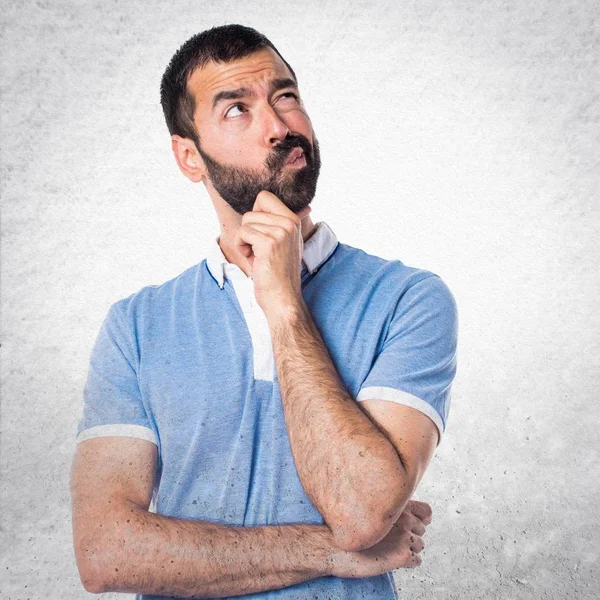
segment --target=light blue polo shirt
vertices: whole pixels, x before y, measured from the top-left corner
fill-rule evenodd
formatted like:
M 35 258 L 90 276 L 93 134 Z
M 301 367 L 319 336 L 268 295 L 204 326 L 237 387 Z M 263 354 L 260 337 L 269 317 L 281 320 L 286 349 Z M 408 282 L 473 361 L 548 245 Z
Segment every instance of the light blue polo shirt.
M 126 436 L 147 439 L 158 446 L 159 463 L 150 510 L 162 515 L 239 526 L 279 525 L 297 523 L 324 524 L 324 520 L 306 494 L 298 476 L 290 446 L 267 321 L 254 296 L 253 281 L 237 266 L 227 262 L 215 237 L 207 257 L 162 285 L 149 285 L 111 305 L 93 347 L 85 386 L 83 414 L 77 429 L 77 443 L 98 436 Z M 430 417 L 442 436 L 448 419 L 452 381 L 456 373 L 457 313 L 454 297 L 442 279 L 430 271 L 410 267 L 397 260 L 386 260 L 340 242 L 330 227 L 322 220 L 303 249 L 302 294 L 346 389 L 355 400 L 384 399 L 415 408 Z M 333 599 L 398 598 L 391 572 L 368 578 L 319 577 L 290 587 L 236 598 Z M 137 595 L 137 599 L 150 600 L 159 596 Z

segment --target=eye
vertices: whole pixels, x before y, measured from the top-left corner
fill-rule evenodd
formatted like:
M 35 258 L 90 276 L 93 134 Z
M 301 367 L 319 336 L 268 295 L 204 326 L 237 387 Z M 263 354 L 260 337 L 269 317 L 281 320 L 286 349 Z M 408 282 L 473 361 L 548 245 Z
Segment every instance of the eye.
M 286 92 L 279 97 L 279 99 L 286 98 L 292 98 L 297 101 L 298 99 L 298 95 L 292 92 Z
M 227 110 L 225 114 L 225 117 L 229 118 L 231 116 L 235 117 L 238 116 L 244 113 L 240 110 L 240 114 L 235 114 L 231 115 L 231 112 L 235 109 L 243 108 L 243 104 L 237 103 L 239 104 L 234 105 Z

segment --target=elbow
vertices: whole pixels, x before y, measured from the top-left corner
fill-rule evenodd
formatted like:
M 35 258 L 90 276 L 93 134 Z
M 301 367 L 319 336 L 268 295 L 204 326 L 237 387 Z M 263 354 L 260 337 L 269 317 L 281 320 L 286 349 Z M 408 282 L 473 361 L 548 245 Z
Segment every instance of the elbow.
M 374 546 L 386 537 L 403 511 L 410 497 L 402 494 L 387 506 L 382 513 L 371 508 L 367 511 L 363 511 L 361 515 L 356 514 L 351 518 L 346 518 L 332 530 L 334 542 L 340 549 L 351 552 L 356 552 L 368 549 Z
M 84 576 L 80 576 L 81 581 L 84 588 L 87 592 L 94 594 L 99 594 L 109 591 L 95 579 L 89 578 L 85 578 Z
M 107 583 L 107 579 L 103 566 L 106 562 L 106 556 L 99 536 L 88 534 L 75 541 L 75 557 L 81 583 L 86 591 L 96 594 L 112 591 Z
M 332 532 L 335 545 L 342 550 L 349 552 L 357 552 L 365 550 L 372 547 L 382 540 L 387 535 L 391 528 L 391 524 L 384 526 L 380 521 L 377 525 L 369 524 L 362 524 L 360 525 L 355 522 L 349 525 L 340 526 Z
M 97 568 L 88 560 L 79 557 L 81 555 L 76 555 L 77 566 L 81 583 L 86 591 L 95 594 L 103 593 L 109 591 L 104 584 L 102 577 Z
M 73 532 L 75 557 L 81 583 L 86 591 L 97 594 L 114 591 L 119 591 L 123 583 L 123 574 L 126 570 L 127 553 L 121 548 L 122 544 L 116 544 L 115 539 L 131 539 L 133 534 L 131 529 L 127 529 L 123 525 L 119 526 L 119 522 L 123 523 L 130 517 L 128 512 L 127 519 L 122 517 L 118 509 L 114 509 L 101 517 L 90 517 L 84 520 L 75 516 Z

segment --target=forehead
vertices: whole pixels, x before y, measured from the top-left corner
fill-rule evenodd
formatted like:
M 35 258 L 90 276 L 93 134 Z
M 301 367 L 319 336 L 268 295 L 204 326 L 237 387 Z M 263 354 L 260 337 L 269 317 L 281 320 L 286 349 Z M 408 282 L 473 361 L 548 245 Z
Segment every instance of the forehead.
M 188 89 L 195 99 L 197 108 L 202 107 L 210 109 L 213 96 L 220 91 L 242 87 L 267 86 L 272 79 L 284 77 L 294 78 L 282 59 L 270 48 L 263 48 L 249 56 L 226 63 L 218 63 L 210 61 L 204 66 L 195 70 L 188 80 Z

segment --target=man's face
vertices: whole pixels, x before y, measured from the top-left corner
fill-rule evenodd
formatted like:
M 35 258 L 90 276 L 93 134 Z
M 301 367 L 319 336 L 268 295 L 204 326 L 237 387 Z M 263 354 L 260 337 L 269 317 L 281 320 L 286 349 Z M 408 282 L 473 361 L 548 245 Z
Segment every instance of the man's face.
M 195 125 L 200 139 L 199 152 L 204 162 L 210 183 L 233 210 L 242 215 L 252 209 L 260 190 L 269 190 L 295 213 L 308 206 L 314 197 L 321 163 L 318 143 L 291 74 L 276 52 L 267 47 L 248 57 L 224 64 L 211 62 L 193 73 L 187 87 L 196 99 Z M 298 154 L 297 160 L 290 162 Z

